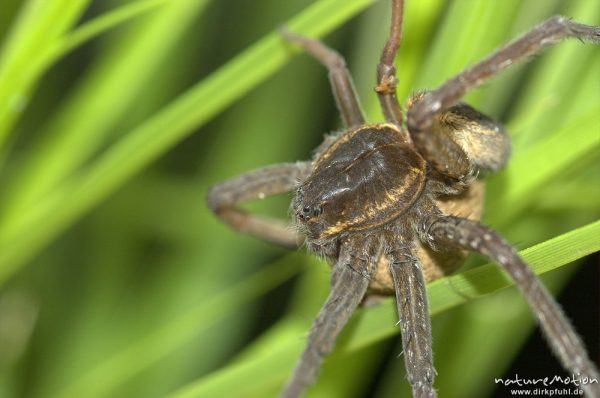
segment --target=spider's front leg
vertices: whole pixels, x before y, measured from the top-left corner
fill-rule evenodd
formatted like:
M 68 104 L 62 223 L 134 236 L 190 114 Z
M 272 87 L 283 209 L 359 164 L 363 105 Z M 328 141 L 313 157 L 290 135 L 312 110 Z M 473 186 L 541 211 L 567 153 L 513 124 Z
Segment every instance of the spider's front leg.
M 377 67 L 377 83 L 375 90 L 378 96 L 384 115 L 388 121 L 401 127 L 403 118 L 401 109 L 397 99 L 396 88 L 398 83 L 398 79 L 396 73 L 396 67 L 394 62 L 401 43 L 404 6 L 404 0 L 392 0 L 392 14 L 389 35 L 380 57 L 380 61 Z
M 293 248 L 298 247 L 302 240 L 297 233 L 286 223 L 266 217 L 248 213 L 237 206 L 241 203 L 255 199 L 262 199 L 268 196 L 292 191 L 301 180 L 305 179 L 310 172 L 312 162 L 300 162 L 296 163 L 287 163 L 269 166 L 249 172 L 221 183 L 210 188 L 207 199 L 208 207 L 222 220 L 237 230 L 286 247 Z
M 413 390 L 413 398 L 432 398 L 437 396 L 433 386 L 436 372 L 433 363 L 431 324 L 428 308 L 426 285 L 420 262 L 408 249 L 394 249 L 389 252 L 390 270 L 393 277 L 402 338 L 403 352 L 408 378 Z
M 426 138 L 417 146 L 420 153 L 437 172 L 443 183 L 438 190 L 442 193 L 447 189 L 462 189 L 469 185 L 480 170 L 487 171 L 495 171 L 501 169 L 506 163 L 510 155 L 511 149 L 509 136 L 503 126 L 465 103 L 460 103 L 434 116 L 431 122 L 431 126 Z M 429 94 L 421 92 L 412 96 L 407 103 L 408 114 Z M 411 134 L 416 145 L 419 141 L 418 135 Z
M 300 45 L 311 55 L 325 66 L 328 70 L 331 87 L 335 98 L 336 104 L 342 118 L 344 126 L 348 128 L 359 126 L 365 123 L 365 118 L 362 111 L 358 97 L 355 91 L 353 80 L 346 66 L 344 58 L 336 51 L 328 47 L 322 42 L 296 34 L 284 28 L 279 31 L 285 39 L 292 43 Z
M 361 235 L 360 239 L 350 239 L 341 244 L 340 256 L 331 274 L 331 290 L 327 299 L 314 322 L 309 335 L 307 345 L 297 365 L 291 378 L 281 396 L 285 398 L 295 398 L 300 396 L 304 390 L 314 383 L 325 356 L 331 352 L 338 336 L 363 298 L 375 271 L 380 244 L 376 236 L 368 236 L 364 238 Z
M 440 164 L 437 155 L 444 146 L 444 143 L 431 142 L 431 133 L 437 120 L 436 116 L 456 105 L 465 94 L 481 85 L 490 78 L 502 72 L 509 67 L 538 53 L 548 46 L 558 43 L 566 38 L 576 38 L 582 41 L 589 41 L 593 43 L 600 43 L 600 27 L 591 26 L 574 22 L 563 16 L 555 16 L 543 22 L 519 38 L 493 53 L 483 60 L 454 77 L 435 90 L 427 93 L 418 99 L 407 113 L 407 126 L 415 144 L 425 159 L 433 164 L 438 171 L 456 179 L 464 178 L 465 174 L 469 172 L 468 164 L 459 160 L 452 163 Z
M 600 397 L 600 374 L 595 365 L 589 358 L 583 344 L 559 306 L 523 259 L 518 255 L 513 247 L 495 231 L 475 221 L 457 217 L 435 216 L 427 220 L 424 224 L 422 239 L 426 240 L 431 246 L 466 250 L 480 253 L 486 256 L 498 264 L 508 273 L 527 300 L 555 354 L 560 360 L 564 368 L 572 374 L 590 382 L 581 385 L 588 397 Z

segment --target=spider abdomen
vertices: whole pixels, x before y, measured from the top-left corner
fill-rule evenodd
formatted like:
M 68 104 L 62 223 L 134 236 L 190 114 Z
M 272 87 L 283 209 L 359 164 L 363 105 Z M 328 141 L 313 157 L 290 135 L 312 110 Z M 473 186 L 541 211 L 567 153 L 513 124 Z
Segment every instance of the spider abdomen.
M 391 124 L 364 125 L 342 134 L 317 156 L 312 173 L 298 188 L 294 202 L 294 207 L 297 219 L 306 229 L 309 237 L 315 239 L 329 238 L 338 235 L 342 232 L 353 232 L 371 229 L 392 220 L 408 209 L 416 200 L 424 188 L 425 180 L 425 161 L 406 141 L 398 128 Z

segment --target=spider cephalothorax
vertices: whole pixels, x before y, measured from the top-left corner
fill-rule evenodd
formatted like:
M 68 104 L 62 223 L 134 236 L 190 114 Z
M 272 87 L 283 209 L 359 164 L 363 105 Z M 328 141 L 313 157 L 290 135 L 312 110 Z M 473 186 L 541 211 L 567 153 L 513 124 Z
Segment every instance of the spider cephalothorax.
M 315 239 L 320 240 L 373 229 L 395 219 L 410 208 L 422 193 L 425 185 L 426 162 L 411 146 L 405 134 L 392 124 L 362 126 L 341 134 L 315 158 L 311 175 L 299 185 L 293 204 L 297 219 L 306 230 L 309 241 Z
M 337 336 L 367 292 L 395 294 L 408 378 L 416 397 L 436 397 L 430 324 L 425 283 L 452 271 L 460 262 L 466 250 L 483 254 L 501 266 L 515 282 L 529 303 L 555 354 L 570 373 L 589 381 L 581 386 L 590 397 L 600 397 L 599 374 L 573 328 L 551 296 L 511 245 L 496 232 L 480 223 L 483 186 L 476 178 L 480 171 L 494 171 L 504 166 L 510 153 L 508 135 L 500 124 L 459 100 L 464 94 L 513 64 L 568 36 L 600 43 L 600 28 L 580 24 L 561 17 L 553 17 L 433 91 L 416 93 L 406 104 L 406 122 L 396 96 L 396 70 L 393 62 L 400 43 L 403 0 L 393 0 L 391 29 L 377 69 L 376 91 L 388 123 L 367 125 L 354 91 L 352 81 L 341 56 L 321 43 L 283 30 L 282 35 L 289 41 L 300 45 L 326 66 L 345 130 L 326 138 L 311 161 L 276 165 L 256 170 L 213 187 L 209 193 L 209 205 L 222 219 L 238 229 L 286 246 L 295 247 L 304 241 L 309 249 L 326 258 L 332 266 L 331 291 L 311 330 L 306 348 L 283 395 L 296 398 L 315 380 L 324 356 L 331 351 Z M 280 222 L 248 213 L 236 206 L 243 201 L 289 191 L 295 192 L 291 210 L 297 228 L 292 229 Z

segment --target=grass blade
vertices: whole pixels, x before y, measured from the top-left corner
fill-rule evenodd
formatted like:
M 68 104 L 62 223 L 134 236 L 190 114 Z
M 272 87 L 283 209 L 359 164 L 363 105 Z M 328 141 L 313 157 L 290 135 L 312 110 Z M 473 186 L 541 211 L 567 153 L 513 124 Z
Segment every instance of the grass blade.
M 31 67 L 36 64 L 36 59 L 59 37 L 73 25 L 87 7 L 89 0 L 54 0 L 50 1 L 38 0 L 30 0 L 24 4 L 18 20 L 3 47 L 0 57 L 0 153 L 4 152 L 3 148 L 14 124 L 29 100 L 29 94 L 40 75 L 31 73 Z

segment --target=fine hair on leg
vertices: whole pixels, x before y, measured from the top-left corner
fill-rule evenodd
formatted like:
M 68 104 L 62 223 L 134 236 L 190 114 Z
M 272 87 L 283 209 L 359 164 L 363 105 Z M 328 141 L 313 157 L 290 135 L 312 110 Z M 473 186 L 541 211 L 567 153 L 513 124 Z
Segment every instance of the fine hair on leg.
M 524 260 L 519 256 L 514 248 L 497 232 L 475 221 L 456 217 L 442 216 L 428 220 L 424 233 L 432 246 L 451 247 L 477 252 L 486 256 L 496 263 L 509 274 L 526 299 L 539 323 L 553 351 L 562 363 L 563 367 L 583 380 L 596 380 L 596 383 L 583 383 L 581 386 L 589 397 L 600 397 L 600 375 L 594 363 L 589 359 L 584 345 L 561 309 L 545 287 L 539 280 Z

